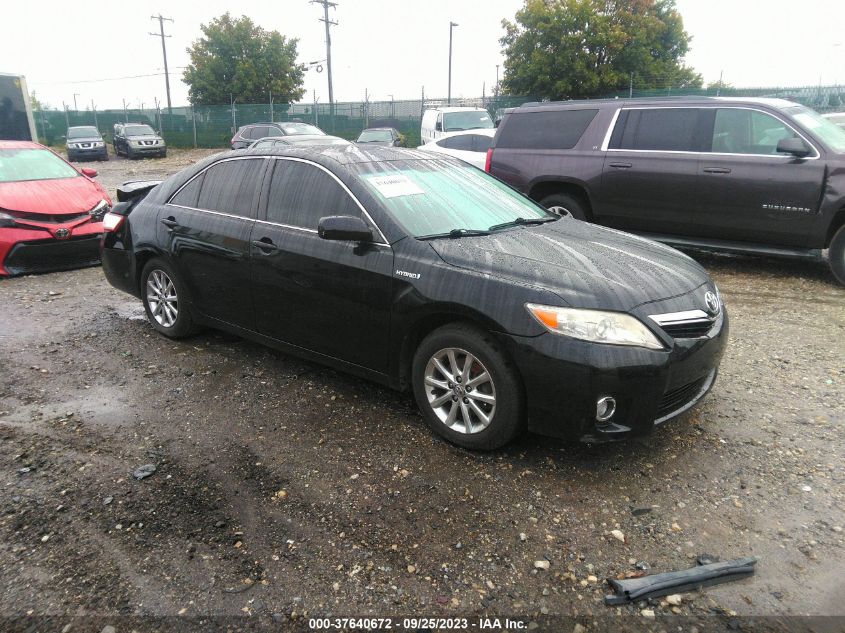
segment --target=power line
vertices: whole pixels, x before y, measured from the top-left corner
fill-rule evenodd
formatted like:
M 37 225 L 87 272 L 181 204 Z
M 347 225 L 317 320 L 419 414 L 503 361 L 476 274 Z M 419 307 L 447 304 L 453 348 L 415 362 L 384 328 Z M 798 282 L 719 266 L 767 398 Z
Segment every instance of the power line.
M 126 76 L 106 78 L 79 80 L 44 81 L 28 82 L 36 85 L 76 84 L 99 83 L 99 82 L 116 81 L 129 79 L 144 78 L 165 75 L 164 71 L 158 73 L 154 73 Z M 186 68 L 184 67 L 174 67 L 177 68 Z
M 164 64 L 164 73 L 166 81 L 166 90 L 168 113 L 171 113 L 171 99 L 167 58 L 165 38 L 170 36 L 164 34 L 164 21 L 174 22 L 169 18 L 164 18 L 160 13 L 156 16 L 151 16 L 151 19 L 159 21 L 160 29 L 160 33 L 156 34 L 151 32 L 150 35 L 160 37 L 161 41 Z

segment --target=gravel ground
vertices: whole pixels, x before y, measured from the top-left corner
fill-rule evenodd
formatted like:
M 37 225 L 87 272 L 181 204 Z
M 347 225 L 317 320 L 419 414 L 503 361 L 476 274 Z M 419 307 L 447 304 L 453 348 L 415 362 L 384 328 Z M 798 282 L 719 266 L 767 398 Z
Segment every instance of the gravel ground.
M 642 440 L 603 446 L 570 444 L 528 435 L 497 453 L 470 453 L 441 442 L 429 432 L 409 397 L 216 331 L 175 343 L 160 336 L 146 323 L 140 302 L 109 287 L 98 268 L 0 281 L 0 596 L 4 616 L 101 616 L 238 616 L 248 622 L 296 621 L 316 615 L 544 616 L 668 615 L 733 616 L 845 615 L 845 476 L 843 426 L 845 386 L 845 294 L 823 265 L 748 258 L 701 256 L 725 298 L 732 321 L 730 341 L 717 384 L 701 405 Z M 725 559 L 755 555 L 759 560 L 755 577 L 674 598 L 614 608 L 603 606 L 604 578 L 689 568 L 702 553 Z M 111 191 L 122 179 L 163 177 L 211 152 L 173 152 L 167 159 L 93 164 Z M 136 480 L 132 472 L 146 463 L 156 466 L 151 476 Z

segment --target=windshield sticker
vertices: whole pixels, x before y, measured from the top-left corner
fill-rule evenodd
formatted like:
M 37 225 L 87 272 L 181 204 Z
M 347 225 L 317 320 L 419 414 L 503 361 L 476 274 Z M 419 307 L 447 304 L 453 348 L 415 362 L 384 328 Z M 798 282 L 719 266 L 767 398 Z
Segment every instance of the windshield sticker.
M 381 195 L 387 198 L 424 194 L 425 193 L 419 186 L 403 175 L 390 175 L 388 176 L 374 176 L 367 179 L 369 183 L 375 187 Z

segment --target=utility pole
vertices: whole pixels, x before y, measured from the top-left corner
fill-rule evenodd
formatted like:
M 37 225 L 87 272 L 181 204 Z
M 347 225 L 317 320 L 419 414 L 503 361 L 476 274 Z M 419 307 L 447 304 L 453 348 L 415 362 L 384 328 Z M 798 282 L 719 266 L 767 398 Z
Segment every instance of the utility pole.
M 633 94 L 633 72 L 630 73 L 629 88 L 629 98 L 632 98 Z
M 498 98 L 499 94 L 499 69 L 500 65 L 496 63 L 496 80 L 495 93 L 495 97 Z
M 452 47 L 453 35 L 452 37 L 453 28 L 459 24 L 450 21 L 449 46 L 448 78 L 448 86 L 447 101 L 447 105 L 451 105 L 451 89 L 452 67 Z
M 160 14 L 156 16 L 151 16 L 151 19 L 159 21 L 160 29 L 160 33 L 149 33 L 150 35 L 161 38 L 162 51 L 163 55 L 164 66 L 166 85 L 166 90 L 168 113 L 172 114 L 171 105 L 171 97 L 169 81 L 169 74 L 166 49 L 165 38 L 170 37 L 169 35 L 165 35 L 163 23 L 166 21 L 174 22 L 169 18 L 165 18 Z
M 66 121 L 66 128 L 70 128 L 69 122 L 68 107 L 63 101 L 62 103 Z
M 329 7 L 336 8 L 337 3 L 329 0 L 309 0 L 313 4 L 318 4 L 323 7 L 324 17 L 317 21 L 324 22 L 325 28 L 326 50 L 326 62 L 328 86 L 328 94 L 330 109 L 330 113 L 334 115 L 334 100 L 333 95 L 332 72 L 331 45 L 330 26 L 339 24 L 329 19 Z M 334 125 L 334 117 L 332 119 Z
M 78 112 L 77 101 L 77 97 L 82 95 L 78 94 L 80 93 L 73 93 L 74 103 L 74 108 L 75 112 Z

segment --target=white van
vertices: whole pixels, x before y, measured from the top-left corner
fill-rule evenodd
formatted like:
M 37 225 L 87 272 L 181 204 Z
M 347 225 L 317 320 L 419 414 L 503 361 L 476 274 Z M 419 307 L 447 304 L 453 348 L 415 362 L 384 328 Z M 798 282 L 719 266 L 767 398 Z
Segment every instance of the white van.
M 437 140 L 452 133 L 475 129 L 491 129 L 495 126 L 487 110 L 481 108 L 465 107 L 439 107 L 434 109 L 429 109 L 424 112 L 421 127 L 421 140 L 423 144 Z

